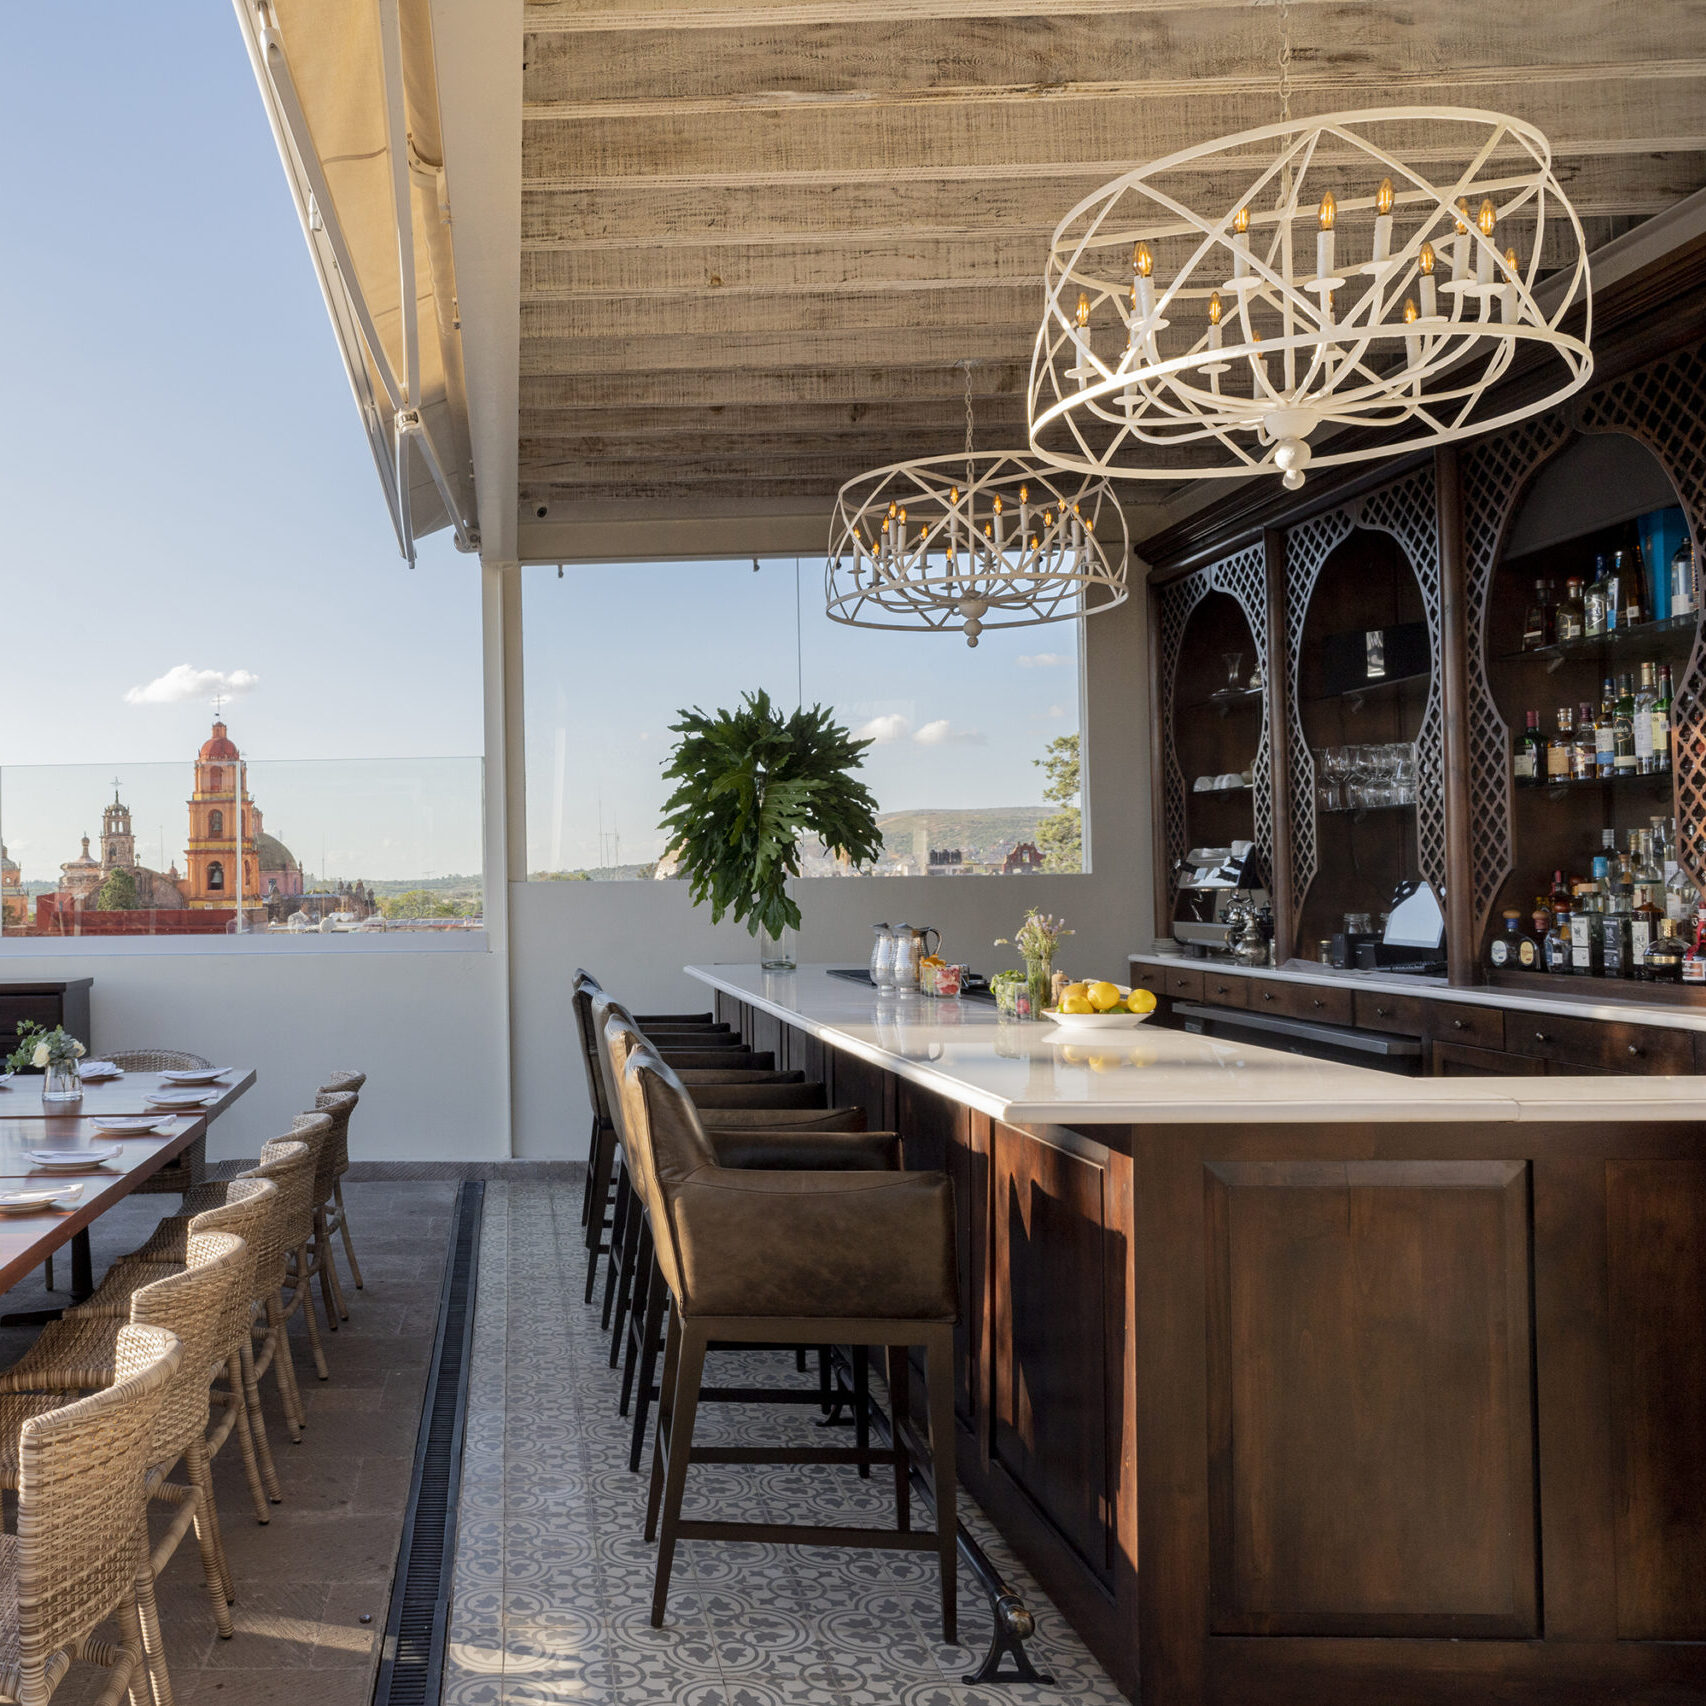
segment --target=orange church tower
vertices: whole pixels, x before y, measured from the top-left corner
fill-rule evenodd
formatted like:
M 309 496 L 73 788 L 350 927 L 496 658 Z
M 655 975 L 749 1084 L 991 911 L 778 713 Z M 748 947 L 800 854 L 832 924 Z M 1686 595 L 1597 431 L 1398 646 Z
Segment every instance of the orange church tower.
M 260 876 L 254 816 L 236 745 L 230 740 L 224 720 L 214 720 L 211 736 L 200 748 L 196 764 L 194 793 L 189 803 L 189 840 L 186 852 L 187 874 L 183 887 L 188 906 L 195 909 L 236 908 L 240 898 L 250 909 L 260 901 Z M 242 856 L 240 874 L 237 862 L 238 814 L 241 810 Z

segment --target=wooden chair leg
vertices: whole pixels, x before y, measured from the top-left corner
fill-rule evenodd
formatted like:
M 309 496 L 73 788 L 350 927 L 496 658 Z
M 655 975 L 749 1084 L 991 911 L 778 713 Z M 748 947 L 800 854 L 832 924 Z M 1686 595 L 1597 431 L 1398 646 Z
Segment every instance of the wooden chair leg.
M 588 1161 L 583 1191 L 583 1200 L 581 1212 L 581 1224 L 586 1227 L 590 1218 L 593 1199 L 594 1159 L 598 1151 L 599 1138 L 602 1126 L 595 1112 L 588 1147 Z
M 631 1191 L 629 1209 L 621 1252 L 620 1269 L 613 1322 L 609 1366 L 615 1368 L 638 1277 L 642 1271 L 641 1262 L 643 1252 L 650 1260 L 651 1241 L 643 1207 L 637 1193 Z
M 951 1328 L 932 1328 L 926 1344 L 926 1381 L 944 1640 L 951 1645 L 957 1645 L 957 1519 L 956 1426 L 953 1404 L 953 1349 Z
M 659 1409 L 648 1495 L 644 1534 L 647 1543 L 656 1539 L 658 1513 L 663 1485 L 666 1419 L 673 1405 L 680 1348 L 680 1321 L 671 1298 L 666 1305 L 666 1339 L 663 1371 L 659 1385 Z
M 605 1282 L 601 1324 L 604 1330 L 609 1330 L 622 1246 L 631 1233 L 631 1216 L 637 1209 L 637 1201 L 626 1166 L 618 1160 L 615 1177 L 615 1198 L 609 1242 L 605 1250 Z M 589 1261 L 585 1301 L 591 1304 L 599 1266 L 595 1255 Z
M 670 1412 L 659 1542 L 650 1619 L 652 1627 L 663 1626 L 681 1509 L 707 1343 L 705 1331 L 694 1323 L 683 1323 Z
M 869 1347 L 860 1345 L 852 1347 L 853 1403 L 856 1448 L 861 1454 L 869 1451 L 870 1437 Z M 862 1460 L 857 1467 L 860 1479 L 869 1480 L 871 1471 L 870 1462 Z
M 589 1157 L 588 1210 L 585 1220 L 585 1243 L 589 1251 L 596 1251 L 605 1230 L 605 1219 L 615 1155 L 616 1139 L 614 1128 L 596 1123 Z
M 909 1356 L 907 1346 L 886 1346 L 888 1383 L 894 1448 L 896 1452 L 894 1471 L 897 1531 L 909 1533 L 911 1526 L 910 1464 L 902 1425 L 910 1418 Z
M 638 1472 L 643 1451 L 648 1414 L 655 1387 L 658 1348 L 662 1333 L 667 1296 L 661 1273 L 654 1268 L 654 1277 L 644 1322 L 644 1334 L 640 1356 L 638 1391 L 630 1444 L 629 1469 Z
M 623 1336 L 623 1371 L 618 1410 L 619 1416 L 629 1416 L 634 1382 L 641 1348 L 641 1324 L 652 1305 L 660 1301 L 659 1292 L 662 1283 L 648 1229 L 642 1235 L 642 1243 L 628 1318 L 627 1330 Z

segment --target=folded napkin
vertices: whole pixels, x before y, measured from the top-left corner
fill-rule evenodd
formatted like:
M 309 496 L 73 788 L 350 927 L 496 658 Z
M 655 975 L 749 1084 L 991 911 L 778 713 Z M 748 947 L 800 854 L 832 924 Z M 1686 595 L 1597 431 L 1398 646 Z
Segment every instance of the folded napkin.
M 80 1078 L 87 1081 L 96 1081 L 124 1076 L 122 1070 L 114 1062 L 106 1060 L 85 1060 L 80 1062 L 78 1067 Z

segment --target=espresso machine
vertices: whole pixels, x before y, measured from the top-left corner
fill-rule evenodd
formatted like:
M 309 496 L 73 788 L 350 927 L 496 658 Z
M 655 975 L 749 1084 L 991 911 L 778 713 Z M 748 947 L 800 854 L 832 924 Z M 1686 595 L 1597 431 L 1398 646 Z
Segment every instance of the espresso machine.
M 1173 915 L 1173 936 L 1190 953 L 1198 957 L 1229 952 L 1234 935 L 1242 932 L 1247 918 L 1268 906 L 1270 899 L 1253 841 L 1234 841 L 1229 847 L 1192 849 L 1179 864 Z

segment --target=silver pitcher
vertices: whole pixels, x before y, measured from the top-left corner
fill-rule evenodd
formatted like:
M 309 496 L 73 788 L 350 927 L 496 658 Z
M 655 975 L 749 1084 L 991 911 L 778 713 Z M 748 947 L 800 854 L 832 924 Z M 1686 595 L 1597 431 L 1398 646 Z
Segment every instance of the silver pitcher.
M 872 983 L 879 989 L 892 988 L 894 983 L 894 938 L 887 921 L 873 926 L 873 940 L 869 964 L 869 970 Z

